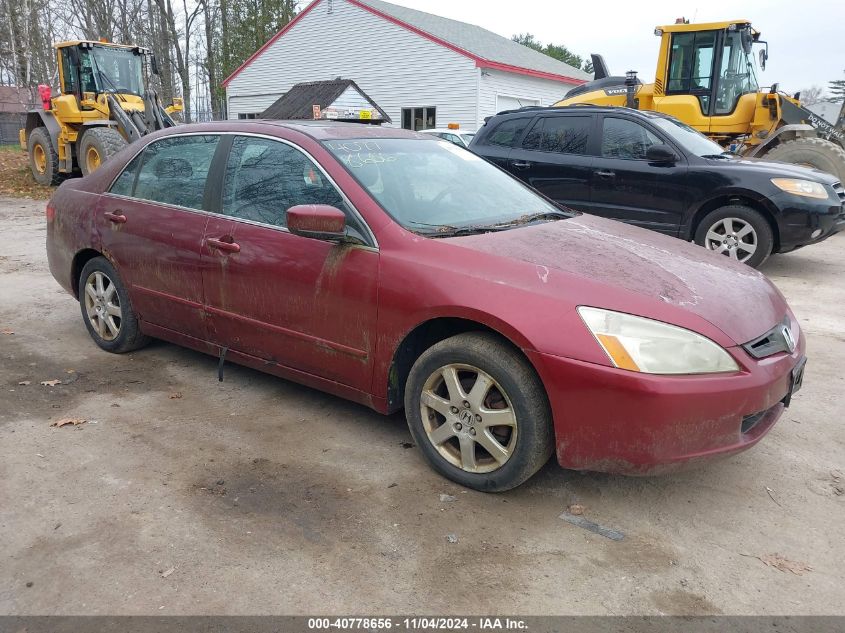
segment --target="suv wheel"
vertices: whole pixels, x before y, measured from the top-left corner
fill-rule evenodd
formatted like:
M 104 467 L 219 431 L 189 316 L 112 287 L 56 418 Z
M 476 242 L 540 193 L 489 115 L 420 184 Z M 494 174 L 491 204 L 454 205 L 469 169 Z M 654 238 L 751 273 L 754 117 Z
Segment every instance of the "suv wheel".
M 774 241 L 771 228 L 765 217 L 756 210 L 740 205 L 729 205 L 717 209 L 706 215 L 699 224 L 694 237 L 694 243 L 756 268 L 762 264 L 772 252 Z
M 466 487 L 493 492 L 514 488 L 532 476 L 549 459 L 553 449 L 552 417 L 545 391 L 533 368 L 511 347 L 494 336 L 486 333 L 468 333 L 455 336 L 435 344 L 420 356 L 410 372 L 405 393 L 405 407 L 410 430 L 418 446 L 436 471 Z

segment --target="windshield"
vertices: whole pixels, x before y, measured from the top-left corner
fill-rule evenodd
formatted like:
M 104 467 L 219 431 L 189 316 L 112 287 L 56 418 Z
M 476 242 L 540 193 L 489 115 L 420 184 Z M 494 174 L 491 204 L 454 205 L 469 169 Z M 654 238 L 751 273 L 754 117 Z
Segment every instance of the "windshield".
M 348 140 L 327 140 L 324 144 L 397 222 L 407 229 L 422 233 L 439 233 L 449 229 L 510 223 L 536 214 L 562 215 L 558 208 L 494 166 L 467 150 L 445 141 L 416 139 L 370 139 Z
M 756 61 L 751 49 L 752 37 L 749 27 L 732 31 L 728 31 L 724 40 L 721 61 L 715 111 L 716 114 L 727 114 L 733 111 L 739 97 L 744 94 L 757 92 L 759 87 L 756 72 Z
M 122 49 L 97 46 L 90 49 L 84 49 L 80 51 L 80 75 L 83 92 L 93 92 L 100 93 L 104 92 L 127 93 L 142 96 L 143 92 L 142 65 L 141 56 L 136 54 L 130 49 Z
M 725 150 L 719 145 L 702 134 L 693 128 L 673 118 L 661 117 L 653 117 L 649 119 L 651 123 L 662 130 L 681 146 L 689 152 L 699 156 L 714 156 L 724 154 Z

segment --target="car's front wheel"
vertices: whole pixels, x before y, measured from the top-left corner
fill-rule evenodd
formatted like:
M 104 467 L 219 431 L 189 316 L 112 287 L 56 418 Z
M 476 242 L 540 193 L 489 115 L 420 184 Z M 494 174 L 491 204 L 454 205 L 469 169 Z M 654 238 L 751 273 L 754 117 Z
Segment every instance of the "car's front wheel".
M 511 489 L 526 481 L 547 461 L 553 451 L 552 417 L 545 391 L 536 373 L 519 352 L 493 335 L 485 333 L 465 333 L 439 342 L 424 352 L 413 366 L 406 385 L 405 405 L 409 428 L 417 444 L 436 471 L 462 485 L 479 490 L 493 492 Z
M 140 332 L 138 320 L 134 312 L 126 289 L 114 267 L 105 257 L 95 257 L 87 262 L 81 272 L 79 280 L 79 298 L 83 319 L 91 337 L 102 349 L 114 353 L 125 353 L 138 349 L 146 344 L 149 339 Z
M 754 209 L 741 205 L 728 205 L 714 210 L 706 215 L 699 224 L 694 237 L 695 243 L 753 267 L 759 267 L 771 254 L 774 244 L 772 229 L 765 217 Z

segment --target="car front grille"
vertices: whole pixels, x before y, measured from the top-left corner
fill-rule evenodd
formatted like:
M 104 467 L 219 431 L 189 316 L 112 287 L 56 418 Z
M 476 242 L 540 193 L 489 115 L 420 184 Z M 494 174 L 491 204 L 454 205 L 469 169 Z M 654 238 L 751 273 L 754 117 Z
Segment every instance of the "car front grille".
M 761 336 L 741 346 L 753 357 L 759 359 L 781 352 L 791 353 L 794 351 L 797 341 L 793 336 L 790 328 L 791 324 L 788 316 L 783 321 Z
M 838 197 L 840 201 L 841 207 L 840 213 L 837 219 L 840 220 L 845 220 L 845 188 L 841 182 L 837 182 L 833 184 L 833 188 Z

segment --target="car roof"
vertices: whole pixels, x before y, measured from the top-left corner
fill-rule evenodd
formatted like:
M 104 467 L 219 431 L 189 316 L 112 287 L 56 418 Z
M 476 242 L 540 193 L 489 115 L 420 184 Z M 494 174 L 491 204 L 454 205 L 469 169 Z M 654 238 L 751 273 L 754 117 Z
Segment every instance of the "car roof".
M 463 134 L 474 134 L 475 132 L 463 129 L 439 128 L 430 128 L 432 129 L 421 130 L 418 132 L 423 133 L 440 133 Z
M 405 138 L 430 140 L 430 137 L 404 129 L 365 124 L 328 121 L 283 120 L 249 119 L 247 120 L 231 120 L 179 125 L 167 129 L 167 133 L 160 135 L 165 136 L 172 134 L 206 132 L 211 133 L 232 132 L 255 133 L 270 133 L 281 128 L 298 132 L 319 141 L 338 139 L 387 138 Z
M 649 118 L 672 118 L 665 114 L 658 112 L 634 109 L 623 106 L 606 106 L 590 104 L 576 104 L 567 106 L 530 106 L 512 110 L 508 110 L 497 113 L 494 117 L 500 117 L 512 115 L 516 116 L 529 114 L 532 115 L 540 113 L 561 114 L 571 114 L 575 112 L 587 112 L 606 113 L 627 114 Z

